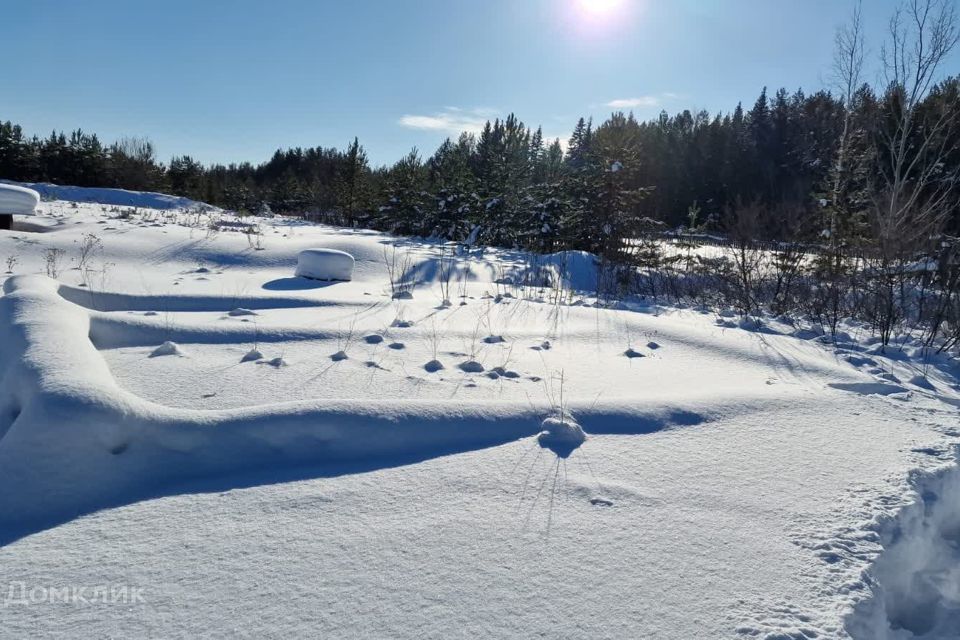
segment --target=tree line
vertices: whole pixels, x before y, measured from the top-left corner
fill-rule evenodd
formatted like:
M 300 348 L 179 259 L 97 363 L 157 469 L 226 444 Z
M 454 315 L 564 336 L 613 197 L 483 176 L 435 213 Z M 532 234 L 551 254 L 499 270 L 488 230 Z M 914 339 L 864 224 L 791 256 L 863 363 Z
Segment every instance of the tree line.
M 372 167 L 357 138 L 344 149 L 320 147 L 279 150 L 263 164 L 204 165 L 185 155 L 160 163 L 149 140 L 130 138 L 105 146 L 95 134 L 54 132 L 47 138 L 27 137 L 15 123 L 0 123 L 0 178 L 171 192 L 244 213 L 275 212 L 305 216 L 339 225 L 383 229 L 394 233 L 526 249 L 541 253 L 572 249 L 590 251 L 606 263 L 663 270 L 666 258 L 649 238 L 662 238 L 666 232 L 723 236 L 733 243 L 789 243 L 813 254 L 822 312 L 832 328 L 849 307 L 850 278 L 868 266 L 884 286 L 873 293 L 871 304 L 886 306 L 887 321 L 901 313 L 908 267 L 922 260 L 956 261 L 956 239 L 960 229 L 960 77 L 942 77 L 942 68 L 957 41 L 957 23 L 952 0 L 908 0 L 892 17 L 879 61 L 885 75 L 880 87 L 862 81 L 866 46 L 858 7 L 836 37 L 833 91 L 763 91 L 747 109 L 741 103 L 725 114 L 685 111 L 644 121 L 618 111 L 599 123 L 581 117 L 564 146 L 513 116 L 487 122 L 482 131 L 448 139 L 428 158 L 415 149 L 390 167 Z M 744 307 L 757 307 L 743 291 L 747 273 L 738 287 Z M 943 274 L 941 279 L 956 286 L 957 275 Z
M 869 85 L 861 85 L 849 97 L 822 90 L 809 95 L 780 89 L 771 96 L 765 88 L 747 110 L 738 104 L 729 114 L 684 111 L 642 122 L 631 114 L 615 113 L 597 125 L 581 117 L 564 149 L 512 115 L 488 123 L 479 134 L 466 133 L 445 142 L 426 159 L 415 149 L 390 167 L 371 168 L 364 149 L 356 139 L 344 149 L 321 147 L 278 150 L 267 162 L 205 166 L 188 156 L 175 156 L 167 165 L 159 161 L 149 140 L 129 137 L 107 146 L 95 134 L 54 132 L 45 138 L 26 136 L 19 125 L 0 121 L 0 176 L 9 180 L 171 192 L 239 212 L 254 213 L 267 209 L 279 213 L 316 216 L 350 226 L 371 226 L 406 234 L 433 235 L 462 241 L 480 226 L 477 239 L 488 243 L 543 250 L 574 248 L 601 229 L 583 233 L 583 226 L 598 222 L 593 208 L 612 172 L 623 172 L 612 181 L 628 193 L 623 218 L 726 231 L 736 208 L 759 203 L 772 211 L 801 208 L 810 233 L 822 233 L 825 204 L 834 204 L 832 179 L 844 141 L 845 172 L 867 182 L 890 164 L 883 147 L 901 124 L 902 89 L 894 84 L 879 94 Z M 954 169 L 960 165 L 958 77 L 940 81 L 910 107 L 918 115 L 909 136 L 918 140 L 928 134 L 928 122 L 944 119 L 924 152 L 939 151 L 945 179 L 952 182 L 950 201 L 959 199 Z M 793 237 L 797 220 L 782 214 L 767 221 L 761 233 L 772 240 Z M 954 208 L 944 226 L 952 233 L 960 232 L 960 218 Z

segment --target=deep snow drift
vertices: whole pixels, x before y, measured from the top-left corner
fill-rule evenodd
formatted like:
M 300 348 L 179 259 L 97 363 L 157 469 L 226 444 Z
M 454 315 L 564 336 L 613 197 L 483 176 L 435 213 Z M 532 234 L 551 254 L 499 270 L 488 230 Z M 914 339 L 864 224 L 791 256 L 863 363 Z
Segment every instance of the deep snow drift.
M 921 361 L 911 347 L 884 355 L 856 325 L 835 346 L 821 341 L 809 327 L 769 320 L 760 328 L 724 315 L 630 299 L 606 309 L 589 294 L 597 276 L 590 255 L 571 253 L 535 259 L 512 252 L 450 247 L 281 219 L 242 219 L 189 204 L 162 209 L 42 202 L 35 222 L 47 233 L 0 232 L 0 258 L 11 257 L 0 309 L 0 589 L 49 589 L 102 585 L 142 589 L 142 601 L 118 605 L 15 600 L 3 606 L 4 631 L 16 637 L 58 635 L 225 636 L 511 637 L 708 638 L 870 638 L 951 637 L 956 628 L 958 495 L 954 448 L 960 436 L 956 361 Z M 325 282 L 293 276 L 300 251 L 320 246 L 355 257 L 351 282 Z M 120 195 L 68 190 L 79 201 Z

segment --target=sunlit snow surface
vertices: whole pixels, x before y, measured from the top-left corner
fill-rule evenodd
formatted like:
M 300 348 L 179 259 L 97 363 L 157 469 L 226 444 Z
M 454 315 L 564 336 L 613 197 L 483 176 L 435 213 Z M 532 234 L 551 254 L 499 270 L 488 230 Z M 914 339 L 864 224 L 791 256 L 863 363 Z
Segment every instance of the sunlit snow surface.
M 4 387 L 0 397 L 0 590 L 110 586 L 142 589 L 142 603 L 16 602 L 3 606 L 3 633 L 13 637 L 84 636 L 325 637 L 868 638 L 951 637 L 956 628 L 958 499 L 952 451 L 959 434 L 956 365 L 944 358 L 921 370 L 911 351 L 883 356 L 856 326 L 836 345 L 823 344 L 808 328 L 770 321 L 761 330 L 723 315 L 635 301 L 601 309 L 587 289 L 596 280 L 587 255 L 566 256 L 573 292 L 508 284 L 529 262 L 516 252 L 470 251 L 450 260 L 451 248 L 281 219 L 243 220 L 182 206 L 164 210 L 57 201 L 41 203 L 34 227 L 0 234 L 0 255 L 17 257 L 0 306 Z M 352 282 L 328 283 L 293 277 L 297 254 L 308 247 L 346 251 L 356 259 Z M 414 293 L 410 300 L 393 300 L 387 265 L 399 251 Z M 79 250 L 87 233 L 100 237 L 104 249 L 78 269 Z M 46 279 L 45 253 L 51 247 L 65 250 L 55 284 Z M 259 251 L 245 232 L 251 221 L 262 229 Z M 449 267 L 453 274 L 446 292 L 440 277 Z

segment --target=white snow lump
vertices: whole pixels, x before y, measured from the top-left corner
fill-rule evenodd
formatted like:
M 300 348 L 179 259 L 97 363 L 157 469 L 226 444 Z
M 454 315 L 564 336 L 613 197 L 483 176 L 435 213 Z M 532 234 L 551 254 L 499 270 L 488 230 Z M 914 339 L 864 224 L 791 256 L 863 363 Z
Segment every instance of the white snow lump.
M 28 188 L 7 184 L 0 184 L 0 214 L 7 215 L 13 214 L 20 215 L 33 215 L 40 200 L 38 192 Z
M 298 263 L 295 275 L 318 280 L 339 281 L 351 281 L 355 260 L 353 256 L 346 252 L 333 249 L 315 248 L 301 251 L 298 255 Z

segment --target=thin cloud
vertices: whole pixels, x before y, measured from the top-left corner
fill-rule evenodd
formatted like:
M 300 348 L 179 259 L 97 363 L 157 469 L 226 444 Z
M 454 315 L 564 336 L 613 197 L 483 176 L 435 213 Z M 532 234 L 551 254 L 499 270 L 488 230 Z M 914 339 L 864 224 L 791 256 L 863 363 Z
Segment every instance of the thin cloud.
M 605 106 L 618 109 L 649 107 L 655 107 L 660 105 L 661 101 L 657 96 L 640 96 L 640 97 L 617 99 L 607 102 Z
M 403 127 L 420 130 L 437 131 L 453 134 L 458 134 L 462 132 L 477 133 L 481 132 L 487 120 L 496 115 L 496 111 L 488 108 L 482 108 L 464 109 L 456 107 L 446 107 L 443 111 L 428 115 L 405 114 L 400 118 L 399 123 Z

